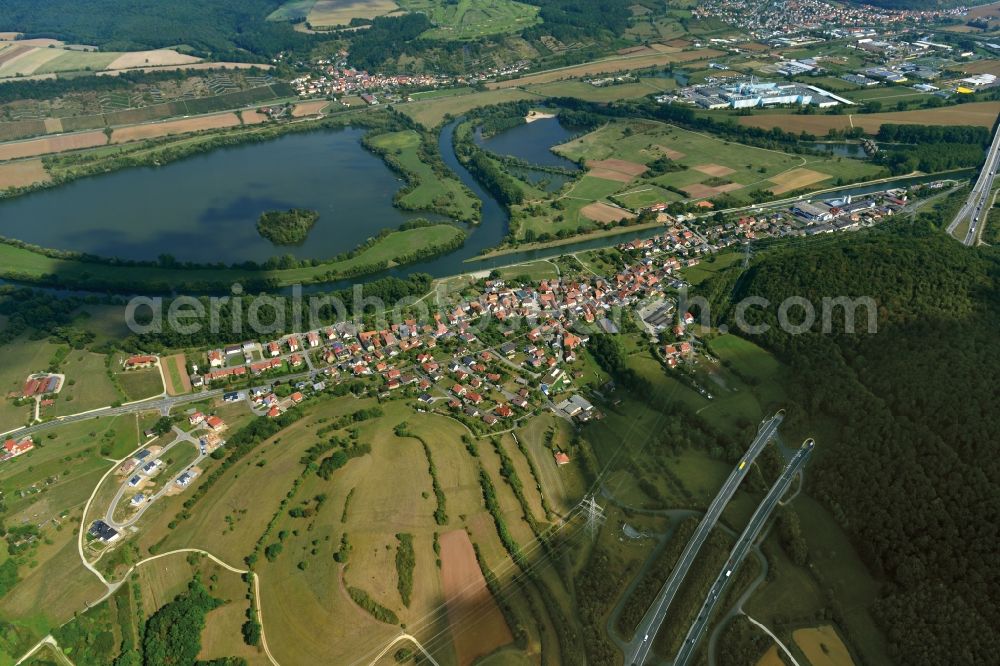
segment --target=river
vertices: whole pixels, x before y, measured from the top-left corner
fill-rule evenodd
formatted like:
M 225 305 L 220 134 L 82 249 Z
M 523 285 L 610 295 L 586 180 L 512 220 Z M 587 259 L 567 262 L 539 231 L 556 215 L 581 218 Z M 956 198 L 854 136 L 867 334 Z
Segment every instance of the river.
M 282 143 L 281 151 L 290 150 L 289 162 L 254 163 L 247 193 L 262 185 L 267 172 L 299 174 L 306 178 L 319 178 L 318 192 L 303 191 L 303 196 L 310 201 L 323 201 L 325 196 L 334 201 L 368 201 L 370 211 L 345 215 L 342 209 L 334 209 L 334 213 L 347 222 L 340 227 L 351 240 L 337 252 L 353 247 L 385 226 L 393 226 L 407 216 L 391 208 L 391 197 L 403 184 L 375 158 L 357 144 L 363 130 L 336 130 L 331 132 L 286 136 L 269 143 L 224 150 L 226 164 L 236 164 L 248 154 L 239 152 L 244 148 L 256 148 Z M 561 254 L 598 248 L 660 233 L 658 228 L 629 231 L 618 235 L 592 238 L 560 246 L 515 252 L 484 260 L 468 261 L 501 243 L 508 230 L 509 220 L 505 210 L 473 177 L 459 162 L 454 152 L 453 133 L 462 118 L 447 124 L 439 136 L 439 151 L 445 163 L 482 202 L 481 224 L 470 228 L 465 245 L 455 252 L 421 262 L 390 269 L 356 279 L 306 286 L 308 292 L 336 290 L 363 281 L 389 276 L 404 278 L 412 273 L 421 272 L 441 277 L 556 256 Z M 495 151 L 493 141 L 501 139 L 506 152 L 522 159 L 543 147 L 549 155 L 548 148 L 566 140 L 557 121 L 537 121 L 511 129 L 486 141 L 486 146 Z M 225 232 L 232 227 L 234 215 L 194 210 L 190 213 L 197 218 L 216 218 L 221 220 L 219 227 L 209 226 L 206 221 L 200 237 L 187 237 L 190 244 L 203 243 L 212 248 L 223 248 L 225 254 L 205 260 L 230 262 L 254 257 L 234 254 L 244 239 L 249 242 L 258 237 L 251 221 L 241 223 L 252 230 L 251 239 L 243 228 L 231 238 Z M 162 238 L 171 238 L 172 247 L 184 249 L 182 243 L 186 233 L 167 228 L 152 232 L 141 230 L 147 219 L 163 220 L 163 212 L 135 200 L 135 192 L 116 193 L 132 202 L 138 213 L 129 216 L 130 224 L 140 227 L 126 232 L 130 234 L 154 233 Z M 64 187 L 0 204 L 0 233 L 33 242 L 33 226 L 20 224 L 7 217 L 13 206 L 30 201 L 35 197 L 58 194 Z M 357 184 L 359 192 L 344 192 L 343 182 L 345 157 L 325 153 L 339 147 L 350 157 L 362 156 L 356 171 L 372 182 Z M 917 176 L 896 181 L 891 184 L 846 186 L 837 190 L 837 196 L 855 195 L 936 180 L 942 176 Z M 338 170 L 323 175 L 309 174 L 292 164 L 303 150 L 311 155 L 310 162 L 318 169 L 317 159 Z M 67 192 L 77 186 L 125 176 L 131 172 L 126 171 L 76 182 L 65 186 Z M 218 154 L 213 153 L 157 169 L 132 170 L 148 172 L 155 177 L 171 166 L 185 167 L 194 162 Z M 155 195 L 162 206 L 179 197 L 175 190 L 165 186 L 165 193 Z M 74 216 L 65 216 L 65 209 L 52 209 L 65 232 Z M 281 198 L 283 207 L 310 205 L 299 198 Z M 63 242 L 38 244 L 59 248 L 81 249 Z M 234 187 L 231 174 L 220 175 L 228 187 Z M 81 219 L 94 219 L 94 211 L 83 211 Z M 315 250 L 316 246 L 308 242 L 297 251 Z M 183 228 L 188 222 L 179 218 L 174 218 L 176 227 Z M 264 199 L 264 194 L 246 194 L 249 198 Z M 180 209 L 187 209 L 190 202 L 176 202 Z M 531 127 L 540 123 L 551 123 L 540 130 Z M 214 187 L 210 181 L 192 187 Z M 947 175 L 959 179 L 967 172 Z M 72 235 L 85 235 L 83 231 L 70 230 Z M 112 190 L 100 189 L 107 196 L 112 196 Z M 215 177 L 200 170 L 204 178 Z M 92 204 L 99 207 L 103 202 L 96 200 Z M 191 253 L 204 252 L 192 247 Z M 353 186 L 356 179 L 350 178 L 349 183 Z M 117 204 L 111 210 L 122 210 Z M 119 185 L 128 181 L 115 180 Z M 828 199 L 835 194 L 822 195 Z

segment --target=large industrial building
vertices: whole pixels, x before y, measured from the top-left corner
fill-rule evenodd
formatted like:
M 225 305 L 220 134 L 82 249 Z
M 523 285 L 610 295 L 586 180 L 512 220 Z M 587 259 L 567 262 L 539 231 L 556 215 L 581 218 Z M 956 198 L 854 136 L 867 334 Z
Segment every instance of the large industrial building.
M 794 82 L 784 83 L 747 81 L 733 84 L 710 84 L 687 87 L 671 93 L 657 97 L 657 101 L 664 103 L 682 102 L 695 105 L 707 109 L 736 109 L 760 107 L 776 105 L 807 105 L 812 104 L 822 108 L 830 107 L 839 104 L 853 104 L 851 101 L 815 86 Z

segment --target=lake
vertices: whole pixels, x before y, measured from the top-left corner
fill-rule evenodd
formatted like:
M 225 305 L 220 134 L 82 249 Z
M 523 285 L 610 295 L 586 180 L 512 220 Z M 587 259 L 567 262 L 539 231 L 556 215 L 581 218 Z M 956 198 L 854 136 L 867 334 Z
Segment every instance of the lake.
M 430 214 L 403 212 L 393 206 L 392 197 L 405 183 L 376 156 L 361 147 L 360 140 L 366 130 L 352 128 L 286 135 L 271 141 L 217 150 L 158 167 L 129 169 L 89 178 L 0 202 L 0 234 L 44 247 L 87 252 L 101 256 L 152 260 L 163 254 L 200 263 L 259 261 L 288 252 L 300 258 L 329 258 L 358 246 L 383 228 L 394 228 L 413 217 L 441 218 Z M 255 224 L 263 211 L 301 207 L 319 210 L 320 217 L 302 246 L 276 246 L 258 235 Z
M 485 139 L 477 127 L 474 137 L 478 145 L 498 155 L 512 156 L 530 164 L 549 167 L 560 167 L 574 170 L 578 168 L 575 163 L 552 152 L 551 147 L 567 142 L 576 136 L 576 133 L 564 127 L 557 118 L 543 118 L 529 123 L 525 123 Z

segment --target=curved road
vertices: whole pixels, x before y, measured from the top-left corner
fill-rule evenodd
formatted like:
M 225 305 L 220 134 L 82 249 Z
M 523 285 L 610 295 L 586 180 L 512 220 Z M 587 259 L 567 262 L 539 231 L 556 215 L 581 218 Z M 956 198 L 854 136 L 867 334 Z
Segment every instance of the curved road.
M 175 440 L 162 449 L 157 457 L 160 458 L 177 445 L 186 442 L 194 446 L 199 452 L 195 460 L 188 465 L 173 479 L 168 480 L 158 491 L 146 499 L 135 514 L 123 522 L 117 522 L 114 518 L 114 513 L 125 494 L 129 491 L 128 480 L 134 474 L 128 474 L 124 480 L 107 510 L 104 520 L 107 524 L 120 532 L 135 523 L 152 504 L 171 488 L 171 482 L 182 474 L 190 467 L 198 465 L 208 455 L 200 453 L 200 444 L 195 438 L 174 426 L 174 431 L 177 436 Z
M 745 455 L 727 479 L 706 512 L 654 602 L 648 610 L 636 630 L 635 636 L 628 646 L 625 663 L 643 666 L 648 658 L 656 635 L 661 627 L 671 604 L 688 570 L 735 492 L 759 453 L 775 434 L 784 417 L 783 410 L 764 423 Z

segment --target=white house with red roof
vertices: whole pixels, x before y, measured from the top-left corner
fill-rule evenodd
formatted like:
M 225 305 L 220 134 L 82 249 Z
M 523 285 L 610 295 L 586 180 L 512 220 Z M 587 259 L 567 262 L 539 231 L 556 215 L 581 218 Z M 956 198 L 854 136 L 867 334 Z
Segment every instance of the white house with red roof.
M 6 460 L 24 454 L 34 448 L 34 444 L 33 440 L 29 435 L 19 440 L 12 439 L 7 439 L 3 447 L 3 459 Z

